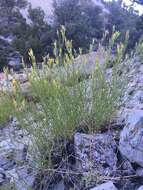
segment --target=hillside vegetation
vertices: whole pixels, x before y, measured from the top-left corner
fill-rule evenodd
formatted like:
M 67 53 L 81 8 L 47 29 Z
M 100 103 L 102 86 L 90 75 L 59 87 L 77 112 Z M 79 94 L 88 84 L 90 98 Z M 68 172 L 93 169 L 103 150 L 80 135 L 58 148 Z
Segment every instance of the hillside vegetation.
M 5 90 L 1 91 L 0 116 L 1 126 L 8 121 L 8 119 L 16 117 L 18 119 L 19 127 L 29 135 L 30 141 L 29 153 L 33 163 L 31 166 L 38 175 L 33 188 L 36 189 L 45 190 L 46 187 L 50 188 L 61 179 L 64 178 L 71 173 L 78 173 L 79 180 L 85 178 L 83 170 L 77 170 L 72 168 L 77 160 L 75 156 L 76 153 L 74 148 L 70 150 L 69 148 L 74 145 L 75 134 L 79 131 L 86 134 L 95 134 L 108 130 L 108 126 L 112 123 L 117 112 L 121 105 L 122 101 L 121 101 L 128 82 L 128 78 L 126 73 L 129 67 L 128 62 L 129 58 L 126 58 L 125 51 L 127 46 L 128 36 L 128 32 L 126 35 L 123 43 L 115 44 L 121 34 L 114 31 L 109 41 L 107 46 L 99 44 L 97 51 L 104 56 L 104 60 L 101 65 L 98 55 L 98 53 L 92 63 L 89 62 L 87 55 L 80 58 L 75 62 L 73 51 L 72 41 L 67 40 L 65 27 L 64 29 L 63 25 L 58 33 L 60 39 L 56 42 L 53 54 L 55 54 L 55 59 L 49 58 L 47 63 L 43 65 L 42 70 L 39 70 L 36 65 L 36 59 L 31 48 L 28 53 L 32 61 L 33 66 L 30 73 L 25 66 L 24 72 L 27 76 L 29 88 L 28 96 L 24 95 L 19 80 L 13 79 L 12 84 L 12 89 L 9 91 Z M 53 181 L 49 182 L 45 180 L 45 175 L 47 175 L 48 179 L 53 177 L 55 174 L 57 177 L 57 182 Z M 92 66 L 92 70 L 87 73 L 87 66 Z M 85 184 L 80 184 L 81 188 L 91 183 L 90 179 L 89 182 Z M 64 44 L 64 49 L 59 48 L 59 44 Z M 140 50 L 142 48 L 138 46 L 136 53 Z M 116 54 L 112 55 L 113 47 Z M 108 72 L 112 67 L 112 72 L 108 74 Z M 4 74 L 8 75 L 8 70 L 6 70 Z M 104 45 L 104 38 L 102 42 Z M 47 173 L 43 171 L 48 171 L 48 175 Z
M 0 38 L 1 42 L 0 49 L 0 69 L 7 65 L 11 58 L 15 58 L 15 51 L 19 53 L 20 59 L 22 55 L 27 64 L 29 64 L 28 51 L 31 47 L 33 49 L 37 62 L 41 62 L 45 56 L 49 55 L 53 57 L 54 56 L 52 51 L 54 42 L 57 38 L 56 31 L 59 30 L 60 26 L 63 25 L 66 27 L 67 33 L 67 38 L 73 41 L 74 49 L 78 50 L 81 47 L 84 53 L 88 52 L 90 44 L 94 44 L 94 50 L 96 50 L 98 42 L 102 39 L 104 33 L 107 29 L 111 37 L 113 25 L 121 34 L 118 41 L 122 40 L 127 30 L 131 31 L 128 46 L 128 50 L 131 50 L 139 40 L 143 32 L 142 21 L 142 15 L 140 15 L 134 10 L 133 6 L 128 7 L 123 5 L 121 1 L 117 1 L 103 2 L 103 6 L 97 5 L 99 4 L 94 4 L 91 0 L 80 3 L 80 0 L 74 0 L 54 1 L 53 8 L 54 6 L 54 11 L 52 20 L 52 24 L 49 24 L 46 19 L 44 11 L 39 7 L 33 8 L 24 0 L 20 1 L 16 0 L 0 0 L 0 12 L 1 16 L 0 23 Z M 28 9 L 28 18 L 30 23 L 26 21 L 21 12 L 24 8 Z
M 138 0 L 130 6 L 125 6 L 122 1 L 102 1 L 96 4 L 89 0 L 53 0 L 54 9 L 52 22 L 48 24 L 44 12 L 40 7 L 34 8 L 25 0 L 0 0 L 0 71 L 0 125 L 0 190 L 104 190 L 143 190 L 143 74 L 143 15 L 139 15 L 134 8 L 135 3 L 143 4 L 142 1 Z M 28 10 L 28 23 L 22 14 L 22 10 Z

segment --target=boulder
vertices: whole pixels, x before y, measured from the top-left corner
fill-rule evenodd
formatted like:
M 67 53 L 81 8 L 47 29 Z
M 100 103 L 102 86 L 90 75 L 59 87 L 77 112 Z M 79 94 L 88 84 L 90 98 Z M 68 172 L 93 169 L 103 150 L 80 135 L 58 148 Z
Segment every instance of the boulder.
M 17 126 L 17 122 L 16 117 L 13 121 L 3 128 L 0 129 L 0 186 L 6 185 L 10 182 L 15 182 L 18 190 L 27 190 L 28 188 L 23 189 L 24 183 L 23 185 L 24 181 L 30 186 L 31 184 L 31 187 L 34 180 L 34 172 L 30 169 L 32 168 L 30 164 L 31 163 L 30 159 L 33 159 L 27 153 L 30 142 L 30 137 L 29 137 L 27 132 L 23 130 L 16 127 Z
M 109 182 L 102 184 L 94 188 L 90 189 L 91 190 L 117 190 L 117 189 L 114 185 L 112 181 L 109 181 Z
M 143 130 L 143 110 L 132 110 L 128 115 L 126 123 L 128 123 L 127 124 L 122 131 L 120 136 L 119 149 L 122 155 L 126 157 L 129 161 L 133 163 L 137 163 L 139 165 L 143 167 Z
M 116 156 L 116 144 L 112 136 L 108 134 L 104 133 L 105 134 L 100 134 L 90 135 L 86 134 L 76 133 L 74 138 L 75 144 L 75 149 L 77 161 L 77 169 L 78 167 L 80 171 L 87 172 L 91 170 L 91 167 L 95 173 L 96 176 L 96 174 L 103 175 L 109 175 L 114 171 L 116 170 L 117 157 Z

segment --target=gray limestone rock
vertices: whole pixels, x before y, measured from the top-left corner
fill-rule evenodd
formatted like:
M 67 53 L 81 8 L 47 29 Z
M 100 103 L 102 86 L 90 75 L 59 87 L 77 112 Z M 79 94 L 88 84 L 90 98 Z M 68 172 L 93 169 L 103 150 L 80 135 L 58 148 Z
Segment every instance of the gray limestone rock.
M 143 190 L 143 186 L 141 186 L 141 187 L 136 190 Z
M 116 144 L 114 140 L 111 135 L 107 134 L 98 134 L 92 135 L 76 133 L 74 138 L 75 144 L 75 148 L 77 160 L 77 167 L 84 172 L 87 172 L 92 168 L 96 175 L 97 174 L 105 175 L 109 175 L 113 172 L 112 171 L 116 169 L 117 158 L 116 155 Z
M 91 190 L 117 190 L 117 189 L 113 183 L 114 182 L 110 181 L 109 182 L 102 184 L 94 188 L 90 189 Z
M 139 165 L 143 167 L 143 130 L 143 110 L 133 110 L 128 116 L 127 120 L 127 124 L 122 131 L 120 136 L 119 149 L 122 155 L 126 157 L 130 162 L 139 164 Z

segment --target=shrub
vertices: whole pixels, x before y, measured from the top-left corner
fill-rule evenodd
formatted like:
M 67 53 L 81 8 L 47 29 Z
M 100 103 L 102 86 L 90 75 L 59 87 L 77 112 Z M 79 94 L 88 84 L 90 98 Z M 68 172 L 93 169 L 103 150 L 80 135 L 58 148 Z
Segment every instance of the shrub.
M 18 94 L 18 102 L 16 98 L 17 105 L 16 110 L 18 118 L 21 118 L 21 121 L 26 129 L 31 133 L 36 149 L 36 155 L 40 158 L 41 162 L 47 158 L 47 154 L 50 154 L 52 149 L 55 148 L 53 144 L 54 141 L 59 142 L 64 139 L 72 139 L 74 133 L 79 124 L 84 121 L 88 126 L 88 131 L 93 132 L 99 130 L 108 123 L 109 123 L 116 111 L 119 105 L 121 95 L 123 88 L 122 78 L 118 76 L 119 69 L 123 57 L 124 49 L 123 44 L 118 45 L 117 52 L 112 61 L 113 62 L 112 75 L 107 77 L 106 69 L 106 65 L 108 65 L 111 60 L 112 55 L 111 54 L 114 42 L 119 35 L 118 32 L 114 33 L 110 42 L 110 46 L 105 49 L 107 52 L 104 65 L 100 65 L 100 60 L 96 59 L 93 70 L 88 77 L 88 80 L 84 75 L 83 68 L 87 66 L 87 60 L 83 63 L 74 63 L 74 58 L 72 46 L 72 43 L 65 38 L 65 29 L 63 28 L 61 32 L 65 43 L 65 48 L 66 50 L 62 56 L 63 64 L 59 66 L 59 55 L 61 51 L 58 51 L 58 56 L 57 54 L 52 68 L 48 66 L 51 65 L 51 60 L 49 59 L 48 65 L 44 65 L 43 71 L 37 70 L 35 63 L 35 58 L 31 49 L 29 54 L 33 62 L 32 72 L 28 75 L 30 86 L 30 90 L 35 101 L 28 102 L 24 97 L 19 102 L 19 97 L 23 97 Z M 52 156 L 48 155 L 48 159 Z M 51 160 L 49 160 L 50 164 Z
M 125 47 L 122 43 L 117 46 L 116 55 L 112 56 L 112 49 L 116 40 L 120 33 L 115 32 L 109 42 L 109 46 L 104 48 L 100 46 L 98 51 L 104 50 L 106 53 L 104 64 L 100 64 L 100 60 L 97 58 L 92 66 L 94 66 L 87 77 L 86 68 L 90 65 L 86 59 L 82 62 L 75 62 L 72 47 L 72 42 L 67 40 L 65 36 L 65 29 L 62 27 L 61 35 L 65 44 L 64 49 L 64 53 L 59 48 L 58 52 L 56 44 L 54 50 L 56 57 L 55 59 L 49 59 L 47 65 L 44 65 L 42 70 L 37 69 L 35 59 L 32 50 L 28 51 L 33 63 L 33 67 L 31 72 L 27 74 L 30 86 L 30 92 L 34 101 L 30 101 L 23 96 L 21 87 L 17 84 L 13 94 L 14 102 L 14 110 L 17 117 L 20 121 L 22 127 L 28 131 L 31 135 L 31 142 L 32 140 L 31 150 L 36 161 L 33 165 L 42 168 L 60 170 L 64 163 L 68 163 L 66 162 L 73 152 L 68 153 L 67 144 L 73 141 L 73 136 L 81 123 L 85 123 L 87 127 L 87 132 L 95 132 L 102 129 L 104 127 L 111 121 L 120 103 L 120 99 L 124 88 L 124 83 L 121 76 L 119 76 L 119 72 L 122 66 L 122 61 Z M 112 72 L 108 75 L 107 70 L 108 63 L 112 61 Z M 59 58 L 62 58 L 62 65 L 59 61 Z

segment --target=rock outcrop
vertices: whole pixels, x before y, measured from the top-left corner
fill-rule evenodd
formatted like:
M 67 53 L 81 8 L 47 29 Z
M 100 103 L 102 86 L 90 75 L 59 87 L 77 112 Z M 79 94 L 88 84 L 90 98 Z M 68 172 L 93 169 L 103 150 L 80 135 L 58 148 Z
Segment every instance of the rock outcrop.
M 92 171 L 96 174 L 94 175 L 111 175 L 112 172 L 116 170 L 117 159 L 116 154 L 116 144 L 112 136 L 108 134 L 98 134 L 90 135 L 77 133 L 74 138 L 75 149 L 77 160 L 77 167 L 79 167 L 79 170 L 85 172 Z
M 143 186 L 142 186 L 137 190 L 143 190 Z
M 32 187 L 32 185 L 34 181 L 34 176 L 32 167 L 28 164 L 28 146 L 30 142 L 30 139 L 28 133 L 21 130 L 16 127 L 16 120 L 14 123 L 14 121 L 6 127 L 0 129 L 0 186 L 15 182 L 17 190 L 28 190 L 31 185 Z
M 120 117 L 122 117 L 125 121 L 125 126 L 123 130 L 121 132 L 119 145 L 119 149 L 122 155 L 126 157 L 130 162 L 135 163 L 141 166 L 143 166 L 143 150 L 142 146 L 143 138 L 143 64 L 141 64 L 138 60 L 138 58 L 134 58 L 130 64 L 130 67 L 128 71 L 128 81 L 129 81 L 123 100 L 123 105 L 122 105 Z
M 100 176 L 101 183 L 104 182 L 104 178 L 108 177 L 108 180 L 113 180 L 98 186 L 96 186 L 96 179 L 95 179 L 94 184 L 90 188 L 95 186 L 95 187 L 90 190 L 139 190 L 143 189 L 143 182 L 135 179 L 142 179 L 143 175 L 143 64 L 139 63 L 135 58 L 128 69 L 128 80 L 129 82 L 122 100 L 122 105 L 118 115 L 120 121 L 124 121 L 121 128 L 117 120 L 114 129 L 110 128 L 110 131 L 89 135 L 91 134 L 76 133 L 74 137 L 74 143 L 76 163 L 75 168 L 82 173 L 85 178 L 88 172 L 91 171 L 94 177 Z M 34 180 L 34 176 L 29 164 L 29 159 L 27 155 L 29 143 L 29 136 L 19 129 L 17 125 L 13 125 L 13 121 L 5 127 L 1 129 L 0 142 L 0 185 L 6 184 L 15 180 L 18 190 L 23 190 L 22 183 L 23 185 L 22 179 L 26 180 L 27 185 L 31 187 Z M 20 81 L 22 87 L 26 94 L 28 91 L 27 78 L 25 74 L 15 74 L 13 77 Z M 64 180 L 56 185 L 55 189 L 64 189 Z M 12 87 L 12 82 L 13 76 L 9 76 L 9 86 Z M 5 87 L 6 79 L 3 75 L 1 77 L 4 82 L 2 82 Z M 92 69 L 92 67 L 88 69 Z
M 128 115 L 128 119 L 127 122 L 130 123 L 126 125 L 121 133 L 120 138 L 120 140 L 119 147 L 120 151 L 125 157 L 129 159 L 130 162 L 139 164 L 139 165 L 143 167 L 143 131 L 143 110 L 134 110 Z

